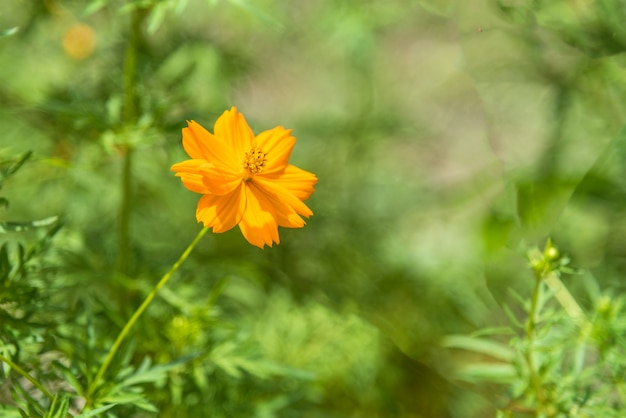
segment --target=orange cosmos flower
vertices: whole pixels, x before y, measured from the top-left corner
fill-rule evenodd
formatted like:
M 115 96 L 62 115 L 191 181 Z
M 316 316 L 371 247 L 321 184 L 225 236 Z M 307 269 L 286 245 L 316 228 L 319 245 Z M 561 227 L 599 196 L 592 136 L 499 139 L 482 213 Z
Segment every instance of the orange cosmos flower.
M 243 235 L 251 244 L 263 248 L 279 242 L 278 226 L 296 228 L 303 227 L 305 223 L 301 216 L 308 217 L 314 213 L 303 203 L 313 192 L 317 179 L 315 175 L 289 164 L 288 160 L 296 140 L 288 129 L 279 126 L 255 136 L 241 113 L 234 107 L 224 112 L 215 122 L 213 135 L 194 121 L 188 121 L 188 127 L 182 129 L 183 147 L 191 159 L 175 164 L 171 168 L 189 190 L 203 195 L 199 201 L 196 213 L 197 220 L 217 233 L 225 232 L 238 224 Z

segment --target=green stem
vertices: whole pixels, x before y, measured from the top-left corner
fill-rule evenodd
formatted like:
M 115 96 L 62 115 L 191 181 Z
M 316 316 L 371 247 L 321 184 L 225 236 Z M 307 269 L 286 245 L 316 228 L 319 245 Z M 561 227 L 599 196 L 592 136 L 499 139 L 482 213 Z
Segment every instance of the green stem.
M 528 320 L 526 326 L 526 333 L 528 338 L 534 337 L 535 330 L 536 326 L 537 310 L 540 294 L 541 286 L 541 277 L 535 279 L 535 285 L 532 292 L 531 303 Z
M 104 361 L 90 385 L 87 393 L 88 403 L 97 388 L 100 381 L 104 375 L 123 341 L 128 334 L 130 330 L 152 301 L 160 290 L 169 280 L 187 258 L 198 243 L 208 230 L 208 227 L 203 227 L 194 239 L 185 250 L 177 261 L 172 266 L 168 272 L 163 276 L 154 288 L 148 295 L 144 301 L 137 309 L 126 324 L 111 347 Z
M 145 15 L 145 11 L 137 9 L 131 14 L 131 28 L 125 56 L 123 77 L 124 101 L 122 120 L 125 125 L 131 125 L 136 123 L 137 117 L 136 81 L 137 77 L 137 58 L 141 35 L 141 25 Z M 117 271 L 128 276 L 130 263 L 130 236 L 129 232 L 132 190 L 132 166 L 133 150 L 131 144 L 123 144 L 123 163 L 121 189 L 121 198 L 119 218 L 118 248 Z
M 132 148 L 126 147 L 123 158 L 123 163 L 121 187 L 121 198 L 119 214 L 118 248 L 117 267 L 117 271 L 127 277 L 130 273 L 129 269 L 130 263 L 130 211 L 132 192 L 131 194 L 132 184 L 131 178 L 132 166 Z
M 37 381 L 36 379 L 31 376 L 24 370 L 8 358 L 0 354 L 0 362 L 6 363 L 14 370 L 29 381 L 43 393 L 48 399 L 52 400 L 53 396 L 48 390 L 44 388 L 42 384 Z
M 137 118 L 136 97 L 137 57 L 141 36 L 141 28 L 142 22 L 145 16 L 145 12 L 140 9 L 136 9 L 131 13 L 130 33 L 125 55 L 123 79 L 124 97 L 124 104 L 122 117 L 124 123 L 131 124 L 135 122 Z
M 540 275 L 535 276 L 535 285 L 533 289 L 529 314 L 526 326 L 526 337 L 528 344 L 525 354 L 525 358 L 529 369 L 531 384 L 536 395 L 539 406 L 540 411 L 545 401 L 545 396 L 542 383 L 541 378 L 537 372 L 535 363 L 534 362 L 533 349 L 538 313 L 538 307 L 543 277 Z

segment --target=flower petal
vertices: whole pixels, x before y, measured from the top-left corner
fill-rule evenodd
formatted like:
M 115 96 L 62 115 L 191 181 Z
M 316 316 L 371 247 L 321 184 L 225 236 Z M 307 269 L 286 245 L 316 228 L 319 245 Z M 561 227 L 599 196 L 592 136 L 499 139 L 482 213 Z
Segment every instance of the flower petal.
M 170 169 L 178 173 L 187 173 L 198 174 L 199 167 L 208 163 L 208 161 L 201 159 L 189 159 L 172 165 Z
M 246 206 L 245 186 L 241 185 L 238 189 L 227 195 L 222 196 L 212 195 L 205 195 L 199 200 L 196 215 L 198 222 L 202 222 L 206 227 L 211 227 L 214 233 L 220 233 L 231 229 L 240 222 Z
M 193 159 L 206 159 L 210 156 L 207 147 L 210 142 L 214 140 L 213 135 L 196 122 L 192 120 L 191 121 L 187 121 L 188 127 L 182 129 L 182 141 L 183 147 L 187 154 Z
M 229 144 L 222 141 L 217 138 L 194 120 L 188 122 L 188 128 L 182 128 L 183 146 L 188 155 L 194 159 L 201 159 L 213 162 L 219 162 L 224 165 L 229 167 L 233 170 L 238 170 L 241 164 L 239 155 L 235 154 L 235 150 Z
M 198 167 L 198 172 L 202 175 L 204 184 L 211 194 L 222 195 L 228 194 L 234 191 L 236 187 L 242 183 L 242 179 L 240 174 L 231 171 L 228 167 L 215 164 L 208 163 Z
M 247 241 L 263 250 L 264 245 L 272 246 L 273 242 L 279 244 L 278 226 L 275 212 L 273 207 L 263 192 L 259 190 L 257 186 L 250 182 L 244 187 L 246 194 L 246 206 L 245 211 L 239 225 L 241 231 Z
M 299 168 L 293 165 L 288 165 L 282 173 L 277 173 L 267 174 L 263 172 L 256 175 L 254 179 L 266 179 L 280 185 L 286 189 L 297 198 L 301 200 L 306 200 L 314 191 L 314 186 L 318 181 L 315 175 Z
M 240 175 L 231 171 L 228 167 L 217 164 L 211 163 L 205 160 L 197 159 L 183 161 L 174 165 L 170 168 L 177 173 L 176 175 L 180 177 L 186 187 L 192 191 L 204 194 L 209 194 L 224 195 L 231 192 L 240 184 L 242 180 Z
M 242 114 L 238 112 L 236 108 L 232 107 L 230 111 L 225 111 L 217 120 L 214 125 L 214 130 L 215 136 L 227 146 L 234 151 L 236 158 L 236 163 L 240 166 L 246 151 L 248 151 L 252 146 L 254 135 Z
M 198 171 L 198 166 L 206 164 L 206 161 L 202 160 L 187 160 L 171 166 L 171 170 L 176 172 L 176 176 L 180 177 L 185 187 L 194 192 L 204 194 L 209 193 L 209 190 L 203 180 L 203 176 Z
M 278 225 L 283 227 L 300 228 L 305 225 L 305 221 L 299 216 L 294 207 L 288 204 L 288 201 L 283 194 L 277 195 L 269 191 L 260 184 L 256 184 L 259 190 L 263 193 L 265 198 L 269 201 L 273 208 L 275 213 Z M 308 210 L 311 215 L 312 213 L 309 208 L 304 205 L 303 206 Z
M 281 226 L 300 227 L 304 225 L 304 222 L 297 221 L 294 217 L 297 214 L 308 217 L 314 213 L 298 198 L 287 189 L 278 183 L 269 180 L 260 176 L 256 176 L 253 180 L 258 189 L 265 193 L 266 197 L 274 207 L 276 212 L 288 219 L 282 219 Z
M 177 173 L 176 176 L 180 177 L 184 186 L 189 190 L 196 193 L 203 194 L 210 193 L 206 186 L 203 180 L 202 176 L 195 174 L 181 173 Z
M 293 147 L 296 142 L 296 138 L 290 135 L 292 130 L 279 126 L 261 133 L 255 138 L 258 146 L 266 155 L 267 161 L 263 173 L 273 173 L 282 170 L 287 166 Z

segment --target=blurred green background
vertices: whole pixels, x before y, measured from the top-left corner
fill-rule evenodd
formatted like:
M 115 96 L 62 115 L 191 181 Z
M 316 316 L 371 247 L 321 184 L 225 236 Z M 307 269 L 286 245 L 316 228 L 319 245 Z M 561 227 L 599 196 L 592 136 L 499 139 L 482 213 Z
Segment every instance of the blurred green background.
M 133 310 L 196 234 L 195 207 L 199 196 L 186 190 L 168 168 L 185 158 L 180 130 L 190 118 L 209 128 L 224 110 L 236 105 L 256 133 L 280 125 L 291 128 L 298 141 L 290 162 L 318 175 L 317 192 L 306 202 L 315 213 L 303 230 L 280 230 L 281 245 L 262 251 L 249 245 L 237 230 L 207 236 L 142 319 L 127 355 L 136 366 L 146 357 L 159 364 L 184 359 L 179 367 L 145 389 L 148 398 L 164 416 L 285 417 L 492 417 L 499 394 L 454 381 L 450 371 L 460 359 L 438 347 L 440 337 L 506 323 L 501 304 L 511 302 L 510 288 L 526 294 L 533 283 L 523 255 L 528 246 L 541 245 L 549 235 L 588 274 L 571 285 L 584 307 L 591 283 L 621 291 L 626 259 L 626 132 L 622 131 L 626 114 L 626 10 L 621 1 L 395 0 L 187 0 L 139 1 L 3 0 L 0 10 L 0 155 L 5 161 L 31 150 L 34 156 L 0 190 L 11 205 L 0 210 L 0 221 L 29 221 L 59 215 L 64 223 L 36 268 L 48 296 L 34 312 L 52 323 L 30 331 L 41 336 L 34 354 L 62 352 L 75 363 L 95 361 L 84 353 L 106 349 Z M 127 265 L 120 272 L 120 217 L 123 210 L 124 168 L 130 157 Z M 128 115 L 124 72 L 127 49 L 135 35 L 134 115 Z M 32 245 L 43 232 L 36 230 L 0 234 L 0 240 Z M 144 416 L 130 407 L 125 416 Z

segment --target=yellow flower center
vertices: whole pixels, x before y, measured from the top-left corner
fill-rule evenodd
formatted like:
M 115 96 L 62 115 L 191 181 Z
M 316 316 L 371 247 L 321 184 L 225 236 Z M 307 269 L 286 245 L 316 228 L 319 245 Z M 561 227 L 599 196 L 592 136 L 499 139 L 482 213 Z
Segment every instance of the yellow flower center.
M 248 173 L 246 180 L 250 178 L 251 176 L 260 172 L 264 169 L 267 160 L 266 155 L 259 147 L 254 147 L 245 153 L 243 161 L 243 167 Z

